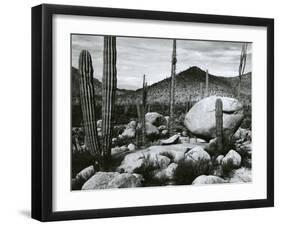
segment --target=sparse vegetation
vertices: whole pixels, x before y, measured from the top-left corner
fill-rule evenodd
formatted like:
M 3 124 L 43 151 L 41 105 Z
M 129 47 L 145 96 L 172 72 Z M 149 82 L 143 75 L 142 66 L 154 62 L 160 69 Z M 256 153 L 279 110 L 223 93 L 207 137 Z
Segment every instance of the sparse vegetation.
M 192 183 L 195 178 L 201 175 L 211 175 L 213 172 L 213 167 L 210 161 L 203 160 L 195 161 L 183 159 L 178 162 L 178 166 L 175 171 L 174 174 L 174 179 L 176 184 L 181 185 L 188 185 Z
M 238 168 L 236 167 L 235 166 L 232 159 L 229 159 L 221 165 L 222 171 L 224 177 L 229 177 L 231 172 L 232 172 L 233 169 Z

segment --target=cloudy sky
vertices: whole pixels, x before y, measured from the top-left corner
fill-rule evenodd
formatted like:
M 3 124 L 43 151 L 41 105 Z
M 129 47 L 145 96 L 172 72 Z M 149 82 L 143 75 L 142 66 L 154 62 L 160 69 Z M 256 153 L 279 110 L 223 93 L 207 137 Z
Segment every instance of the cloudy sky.
M 125 37 L 117 37 L 116 41 L 117 45 L 117 64 L 118 88 L 135 89 L 142 87 L 142 78 L 143 74 L 147 74 L 148 83 L 152 84 L 165 78 L 170 76 L 171 66 L 172 44 L 172 40 L 164 39 L 137 38 Z M 239 60 L 242 46 L 242 43 L 227 42 L 207 41 L 181 40 L 177 40 L 177 73 L 187 69 L 192 66 L 197 66 L 204 70 L 208 69 L 211 74 L 219 76 L 225 76 L 229 77 L 238 75 Z M 94 70 L 94 76 L 100 80 L 102 76 L 103 48 L 103 36 L 83 35 L 72 35 L 72 66 L 78 68 L 78 61 L 80 50 L 87 49 L 91 53 Z M 251 71 L 252 63 L 252 47 L 249 43 L 248 48 L 247 64 L 245 72 Z

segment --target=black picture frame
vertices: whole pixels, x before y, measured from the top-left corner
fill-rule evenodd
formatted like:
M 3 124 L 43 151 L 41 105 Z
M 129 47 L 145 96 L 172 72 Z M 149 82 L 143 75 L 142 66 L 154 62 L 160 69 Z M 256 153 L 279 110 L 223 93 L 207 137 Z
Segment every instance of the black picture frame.
M 274 206 L 274 19 L 230 16 L 182 13 L 172 12 L 150 11 L 125 9 L 92 7 L 57 5 L 43 4 L 32 8 L 32 218 L 42 221 L 71 220 L 76 219 L 118 217 L 128 216 L 158 214 L 203 211 L 236 209 L 266 207 L 270 207 Z M 217 202 L 186 204 L 177 204 L 154 206 L 85 210 L 79 210 L 56 212 L 52 211 L 52 103 L 52 17 L 56 14 L 107 17 L 118 18 L 139 19 L 188 22 L 234 25 L 261 26 L 267 28 L 267 140 L 267 198 L 254 200 Z

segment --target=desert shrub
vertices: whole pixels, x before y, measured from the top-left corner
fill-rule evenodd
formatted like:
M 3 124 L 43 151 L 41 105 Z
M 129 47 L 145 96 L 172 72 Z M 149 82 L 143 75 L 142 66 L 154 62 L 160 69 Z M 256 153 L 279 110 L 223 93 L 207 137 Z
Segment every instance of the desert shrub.
M 176 184 L 181 185 L 188 185 L 192 183 L 195 178 L 201 175 L 208 175 L 212 174 L 213 170 L 213 167 L 209 160 L 204 160 L 195 161 L 183 159 L 178 162 L 178 166 L 175 171 L 174 174 L 174 179 Z
M 76 175 L 78 173 L 85 168 L 93 164 L 93 157 L 88 150 L 84 150 L 86 151 L 78 153 L 73 153 L 72 156 L 72 160 L 71 158 L 72 164 L 71 168 L 72 170 L 72 177 L 73 179 Z
M 156 178 L 154 176 L 156 171 L 160 169 L 160 165 L 156 163 L 156 164 L 150 159 L 150 155 L 149 154 L 145 156 L 143 156 L 143 160 L 144 158 L 142 165 L 134 170 L 134 173 L 140 174 L 143 176 L 144 182 L 143 180 L 143 185 L 144 187 L 153 186 L 162 186 L 167 184 L 168 179 L 164 177 Z
M 229 177 L 230 175 L 230 174 L 235 167 L 232 159 L 228 159 L 227 161 L 222 164 L 221 163 L 222 174 L 223 172 L 223 177 Z
M 245 153 L 245 152 L 241 154 L 240 154 L 242 159 L 241 164 L 242 167 L 250 168 L 251 170 L 252 166 L 251 160 L 252 158 L 251 154 Z
M 83 185 L 86 181 L 81 179 L 73 178 L 72 177 L 71 184 L 71 189 L 74 190 L 81 190 L 81 189 Z
M 161 134 L 159 133 L 160 134 L 153 133 L 151 134 L 146 136 L 146 141 L 148 142 L 152 142 L 157 141 L 160 137 L 161 139 Z

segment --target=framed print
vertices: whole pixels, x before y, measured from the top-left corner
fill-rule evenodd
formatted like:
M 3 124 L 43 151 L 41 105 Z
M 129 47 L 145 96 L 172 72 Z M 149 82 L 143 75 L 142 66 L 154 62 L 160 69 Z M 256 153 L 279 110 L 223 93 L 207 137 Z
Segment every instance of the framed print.
M 152 11 L 43 4 L 32 8 L 32 217 L 41 221 L 47 221 L 125 216 L 264 207 L 274 206 L 274 19 Z

